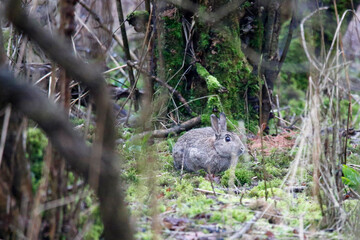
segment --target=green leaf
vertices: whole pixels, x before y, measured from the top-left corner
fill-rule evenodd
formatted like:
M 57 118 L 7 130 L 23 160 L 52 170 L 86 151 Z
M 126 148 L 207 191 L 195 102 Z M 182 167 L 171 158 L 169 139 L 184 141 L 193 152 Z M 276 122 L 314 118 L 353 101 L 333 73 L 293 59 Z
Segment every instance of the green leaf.
M 353 189 L 358 192 L 360 192 L 360 173 L 354 169 L 344 164 L 342 170 L 344 177 L 342 177 L 343 183 Z

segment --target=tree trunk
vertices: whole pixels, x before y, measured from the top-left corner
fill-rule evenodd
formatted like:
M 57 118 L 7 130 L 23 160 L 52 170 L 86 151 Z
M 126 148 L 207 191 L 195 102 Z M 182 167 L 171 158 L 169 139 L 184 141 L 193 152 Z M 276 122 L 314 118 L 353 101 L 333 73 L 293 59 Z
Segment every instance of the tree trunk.
M 158 8 L 158 28 L 160 33 L 158 42 L 162 49 L 158 49 L 159 63 L 164 63 L 164 68 L 158 67 L 157 74 L 163 73 L 167 82 L 178 91 L 190 103 L 190 107 L 195 113 L 204 115 L 202 122 L 208 123 L 210 114 L 214 112 L 225 112 L 231 120 L 243 119 L 247 128 L 251 131 L 256 132 L 260 123 L 264 131 L 271 116 L 273 86 L 287 53 L 288 45 L 285 46 L 280 57 L 278 43 L 281 27 L 281 23 L 293 16 L 294 1 L 290 0 L 284 2 L 279 0 L 272 1 L 258 0 L 251 3 L 247 1 L 212 0 L 183 1 L 177 5 L 167 4 L 159 0 L 157 4 Z M 183 105 L 176 100 L 170 102 L 181 118 L 182 114 L 187 115 Z M 291 41 L 294 22 L 292 22 L 288 36 L 289 42 Z M 282 4 L 287 4 L 288 8 L 282 15 L 281 8 Z
M 198 1 L 185 5 L 177 6 L 169 5 L 159 6 L 159 19 L 162 29 L 159 41 L 161 42 L 165 74 L 167 81 L 188 100 L 193 100 L 190 104 L 191 108 L 198 114 L 203 114 L 202 122 L 209 123 L 209 115 L 214 112 L 225 112 L 229 119 L 235 120 L 244 119 L 248 128 L 254 131 L 257 125 L 257 115 L 255 111 L 247 106 L 247 96 L 256 95 L 258 91 L 258 80 L 252 73 L 252 69 L 241 49 L 240 30 L 239 23 L 240 19 L 239 8 L 242 1 L 235 2 L 224 0 L 222 1 Z M 180 113 L 185 113 L 184 109 L 180 107 Z

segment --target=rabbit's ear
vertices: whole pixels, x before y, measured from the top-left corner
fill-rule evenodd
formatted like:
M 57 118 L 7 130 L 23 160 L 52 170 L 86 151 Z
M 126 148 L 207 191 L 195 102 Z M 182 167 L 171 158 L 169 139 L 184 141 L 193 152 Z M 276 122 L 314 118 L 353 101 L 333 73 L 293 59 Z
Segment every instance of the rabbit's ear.
M 211 116 L 211 122 L 212 128 L 214 131 L 217 138 L 220 135 L 219 122 L 217 117 L 213 114 Z
M 220 130 L 222 131 L 226 131 L 227 129 L 226 115 L 222 112 L 220 114 L 220 122 L 219 120 L 220 124 Z

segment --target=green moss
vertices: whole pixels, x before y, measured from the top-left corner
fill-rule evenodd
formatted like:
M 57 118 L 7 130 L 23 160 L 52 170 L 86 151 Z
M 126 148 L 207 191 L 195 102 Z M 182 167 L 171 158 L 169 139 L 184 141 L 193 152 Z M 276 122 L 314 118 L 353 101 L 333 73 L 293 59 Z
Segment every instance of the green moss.
M 204 49 L 208 47 L 210 42 L 209 39 L 209 37 L 207 33 L 200 33 L 200 38 L 198 43 L 200 48 L 204 48 Z
M 175 144 L 175 140 L 172 138 L 168 137 L 166 141 L 167 141 L 169 151 L 172 152 L 172 150 Z
M 278 149 L 275 149 L 271 150 L 271 154 L 268 156 L 264 156 L 264 160 L 263 161 L 263 156 L 259 156 L 258 158 L 260 162 L 264 162 L 265 164 L 265 172 L 271 179 L 274 178 L 280 178 L 286 175 L 287 173 L 288 168 L 293 158 L 289 153 L 288 151 L 284 150 L 279 151 Z M 264 180 L 264 176 L 263 165 L 259 165 L 257 166 L 256 167 L 256 175 L 260 180 Z
M 29 128 L 27 132 L 27 157 L 29 158 L 30 162 L 31 170 L 31 174 L 33 190 L 35 191 L 37 188 L 40 182 L 40 180 L 42 176 L 43 158 L 45 153 L 45 149 L 48 144 L 48 141 L 44 133 L 38 128 Z
M 208 91 L 211 93 L 215 93 L 222 88 L 222 86 L 216 78 L 217 77 L 212 76 L 201 64 L 197 63 L 196 66 L 197 74 L 198 72 L 199 76 L 205 80 L 207 85 Z
M 234 209 L 232 212 L 232 218 L 239 222 L 243 223 L 244 222 L 248 219 L 248 214 L 249 216 L 248 212 L 244 211 L 240 211 L 239 209 Z
M 252 73 L 252 69 L 241 49 L 241 41 L 239 35 L 240 31 L 237 14 L 230 14 L 226 17 L 222 19 L 223 23 L 220 28 L 217 24 L 210 24 L 207 22 L 203 22 L 202 18 L 197 19 L 193 39 L 196 56 L 185 55 L 185 39 L 183 33 L 183 28 L 180 16 L 182 11 L 170 6 L 161 17 L 161 28 L 164 29 L 160 38 L 162 50 L 160 50 L 163 57 L 165 78 L 168 79 L 168 84 L 175 87 L 190 104 L 191 109 L 198 114 L 211 114 L 215 108 L 226 113 L 229 119 L 234 120 L 244 119 L 246 128 L 253 132 L 257 131 L 258 119 L 256 111 L 250 107 L 248 109 L 245 104 L 247 96 L 255 96 L 258 92 L 258 80 Z M 189 65 L 194 63 L 194 59 L 196 63 L 185 78 L 180 78 Z M 212 6 L 223 6 L 220 4 L 227 4 L 228 0 L 214 2 Z M 200 15 L 208 11 L 205 6 L 200 6 L 198 10 Z M 197 99 L 218 93 L 218 97 L 209 97 L 209 99 Z M 170 108 L 175 107 L 172 101 L 169 106 Z M 193 74 L 195 69 L 198 74 Z M 184 108 L 178 109 L 182 112 Z
M 270 197 L 285 197 L 286 195 L 286 194 L 282 189 L 278 188 L 268 188 L 267 190 L 267 196 Z M 249 195 L 250 197 L 263 198 L 266 196 L 266 191 L 257 188 L 253 188 L 249 193 Z
M 215 204 L 214 200 L 208 198 L 204 195 L 197 195 L 199 196 L 194 196 L 188 199 L 186 205 L 181 203 L 178 201 L 180 207 L 181 205 L 181 211 L 185 214 L 191 218 L 194 218 L 196 215 L 207 212 L 210 210 L 211 205 Z
M 84 238 L 86 240 L 97 239 L 101 239 L 101 237 L 103 233 L 103 229 L 104 229 L 100 216 L 100 211 L 98 206 L 92 210 L 92 215 L 94 219 L 93 224 L 89 226 L 91 227 L 86 231 Z M 80 219 L 81 224 L 84 225 L 87 223 L 88 217 L 89 216 L 82 216 L 84 217 Z
M 183 69 L 181 69 L 182 64 L 184 59 L 184 52 L 185 48 L 182 33 L 182 24 L 178 17 L 180 15 L 176 14 L 172 17 L 163 17 L 164 31 L 165 31 L 161 39 L 163 47 L 162 54 L 164 58 L 166 79 L 173 77 L 176 72 L 178 77 L 183 73 Z M 178 82 L 178 78 L 174 78 L 168 83 L 172 86 L 176 86 L 177 82 Z
M 220 111 L 223 111 L 223 107 L 221 103 L 221 101 L 219 97 L 219 96 L 215 95 L 217 96 L 213 96 L 209 97 L 207 103 L 206 108 L 208 113 L 210 113 L 214 110 L 212 109 L 216 109 Z M 205 115 L 208 116 L 209 116 L 209 114 Z M 210 121 L 210 116 L 209 119 L 208 121 Z
M 267 181 L 266 186 L 267 192 L 269 197 L 275 196 L 279 197 L 283 197 L 286 194 L 282 189 L 278 188 L 282 183 L 282 180 L 280 179 L 273 179 L 275 180 Z M 257 186 L 250 190 L 249 195 L 251 197 L 265 197 L 265 182 L 263 181 L 261 181 Z
M 177 192 L 181 193 L 182 197 L 186 198 L 186 199 L 193 194 L 194 188 L 191 183 L 192 182 L 186 181 L 182 181 L 180 184 L 176 185 L 175 190 Z
M 256 176 L 255 175 L 252 171 L 242 168 L 239 164 L 235 170 L 235 175 L 234 184 L 237 186 L 241 186 L 245 184 L 250 184 L 251 182 L 252 177 Z M 231 173 L 231 169 L 230 169 L 226 171 L 225 171 L 221 179 L 221 184 L 227 187 L 229 186 L 229 182 Z
M 252 70 L 241 50 L 241 42 L 238 36 L 228 27 L 224 27 L 220 29 L 214 28 L 206 30 L 206 26 L 198 26 L 203 29 L 200 38 L 200 43 L 198 47 L 198 51 L 204 54 L 204 63 L 201 65 L 206 67 L 205 71 L 197 65 L 198 74 L 202 77 L 207 77 L 206 71 L 216 79 L 210 87 L 211 90 L 217 89 L 220 85 L 227 89 L 227 92 L 219 94 L 220 101 L 215 101 L 215 98 L 208 100 L 207 109 L 208 114 L 212 109 L 212 105 L 217 106 L 221 104 L 220 109 L 226 113 L 229 119 L 236 119 L 234 120 L 244 119 L 246 123 L 246 127 L 256 131 L 257 121 L 257 115 L 250 107 L 247 115 L 244 96 L 253 96 L 258 92 L 257 79 L 252 73 Z
M 29 128 L 27 132 L 27 148 L 29 156 L 30 161 L 33 162 L 38 162 L 43 160 L 44 152 L 46 145 L 47 147 L 48 142 L 46 137 L 44 133 L 38 128 Z
M 226 215 L 222 214 L 224 213 L 218 212 L 216 212 L 212 214 L 210 218 L 210 222 L 223 222 L 227 221 L 227 219 Z
M 322 218 L 320 206 L 314 199 L 310 198 L 303 193 L 301 194 L 297 194 L 297 198 L 286 199 L 277 203 L 277 207 L 287 212 L 287 214 L 295 218 L 289 218 L 288 223 L 289 225 L 294 227 L 299 226 L 299 220 L 298 216 L 304 213 L 306 213 L 303 218 L 303 224 L 306 225 L 316 227 L 320 222 Z
M 272 176 L 273 177 L 281 177 L 285 175 L 286 175 L 287 171 L 287 169 L 283 169 L 278 167 L 276 167 L 270 164 L 266 164 L 265 166 L 266 172 Z
M 135 235 L 136 239 L 146 240 L 150 240 L 154 239 L 154 234 L 150 231 L 146 231 L 142 232 L 138 231 Z
M 138 176 L 138 172 L 135 168 L 132 168 L 128 169 L 125 173 L 124 171 L 123 178 L 127 181 L 128 181 L 136 183 L 140 182 L 139 181 Z
M 258 27 L 255 30 L 254 36 L 250 41 L 250 47 L 254 49 L 255 51 L 260 52 L 261 52 L 262 47 L 263 43 L 263 40 L 264 28 L 262 20 L 260 18 L 256 18 L 253 25 Z
M 141 10 L 137 10 L 135 11 L 134 11 L 127 15 L 127 20 L 129 21 L 134 18 L 145 18 L 145 16 L 147 20 L 149 16 L 149 13 L 147 11 Z
M 211 126 L 211 122 L 210 117 L 211 114 L 202 114 L 201 117 L 201 122 L 203 126 Z
M 135 31 L 140 32 L 146 32 L 148 24 L 149 17 L 149 13 L 146 11 L 134 11 L 127 16 L 127 20 L 131 26 L 132 25 L 134 27 Z

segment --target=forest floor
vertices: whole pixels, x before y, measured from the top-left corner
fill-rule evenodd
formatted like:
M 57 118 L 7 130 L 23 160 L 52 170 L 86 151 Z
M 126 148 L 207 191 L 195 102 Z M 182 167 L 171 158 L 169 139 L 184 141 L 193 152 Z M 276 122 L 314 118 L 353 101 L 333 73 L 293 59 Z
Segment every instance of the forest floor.
M 320 205 L 317 197 L 314 197 L 313 165 L 309 159 L 305 161 L 303 157 L 298 154 L 309 150 L 301 150 L 301 132 L 297 130 L 292 131 L 279 129 L 278 134 L 248 137 L 247 142 L 247 153 L 241 156 L 236 166 L 216 175 L 210 175 L 203 171 L 195 173 L 184 172 L 174 169 L 172 149 L 179 136 L 172 136 L 165 139 L 155 139 L 153 144 L 148 144 L 148 138 L 133 140 L 133 129 L 122 128 L 120 135 L 129 140 L 118 145 L 118 152 L 122 161 L 121 172 L 126 193 L 126 201 L 130 210 L 133 226 L 135 227 L 137 239 L 242 239 L 332 239 L 358 239 L 355 233 L 360 233 L 360 224 L 358 200 L 354 194 L 348 194 L 351 190 L 346 186 L 346 196 L 338 196 L 343 202 L 343 207 L 354 225 L 350 231 L 345 226 L 341 232 L 327 222 L 328 218 L 324 217 L 323 212 L 328 210 L 326 204 Z M 29 156 L 32 160 L 33 186 L 37 188 L 41 178 L 42 161 L 47 139 L 37 127 L 28 129 L 28 138 Z M 85 187 L 87 194 L 84 205 L 91 219 L 81 218 L 80 227 L 88 225 L 84 239 L 101 239 L 103 228 L 95 195 L 89 188 Z M 360 166 L 360 146 L 356 140 L 349 138 L 347 166 Z M 70 184 L 80 180 L 69 173 Z M 358 188 L 360 188 L 360 174 L 354 176 Z M 76 120 L 72 122 L 78 126 L 82 126 L 84 120 Z M 94 127 L 89 127 L 89 139 L 93 135 Z
M 299 132 L 285 130 L 276 136 L 254 137 L 248 140 L 248 154 L 240 158 L 236 167 L 215 176 L 210 176 L 204 172 L 192 173 L 182 173 L 174 168 L 171 151 L 177 137 L 155 142 L 153 146 L 149 147 L 143 143 L 126 143 L 119 147 L 127 161 L 123 175 L 128 185 L 126 199 L 129 204 L 139 239 L 153 239 L 155 233 L 165 239 L 241 239 L 307 239 L 341 239 L 339 233 L 330 228 L 325 228 L 322 219 L 322 212 L 317 200 L 313 195 L 312 164 L 305 165 L 297 164 L 295 160 L 297 146 L 293 147 Z M 345 203 L 353 207 L 352 199 L 348 199 Z

